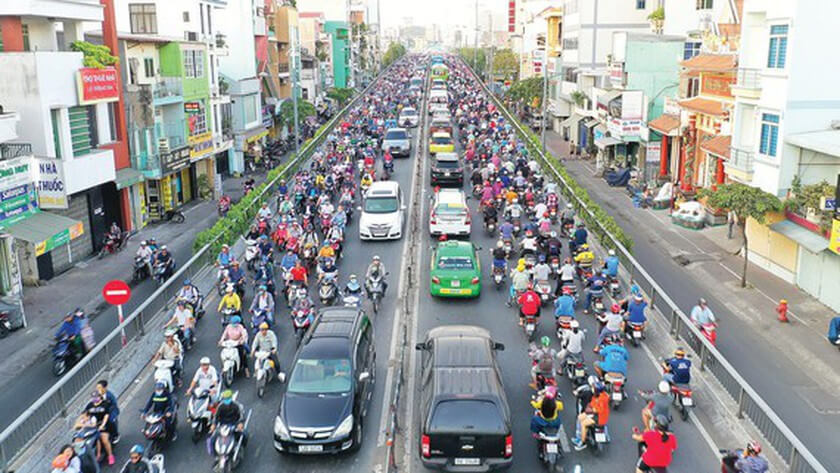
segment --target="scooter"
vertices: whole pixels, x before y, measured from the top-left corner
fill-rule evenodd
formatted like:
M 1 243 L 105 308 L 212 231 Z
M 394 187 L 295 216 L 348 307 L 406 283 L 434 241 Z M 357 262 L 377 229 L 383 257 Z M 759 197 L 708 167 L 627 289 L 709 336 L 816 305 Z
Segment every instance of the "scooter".
M 244 423 L 244 427 L 241 434 L 237 435 L 234 425 L 220 424 L 215 431 L 215 440 L 213 443 L 213 452 L 215 456 L 214 470 L 223 473 L 229 473 L 239 466 L 245 454 L 245 448 L 247 444 L 247 428 L 251 415 L 251 410 L 249 410 Z
M 633 346 L 638 348 L 641 340 L 645 339 L 644 328 L 644 323 L 638 323 L 627 321 L 627 327 L 625 331 L 625 335 L 628 340 L 633 344 Z
M 143 434 L 147 441 L 147 445 L 146 450 L 147 454 L 153 456 L 161 451 L 166 442 L 169 438 L 166 427 L 166 416 L 151 412 L 144 415 L 144 421 Z M 173 426 L 173 431 L 177 431 L 177 408 L 171 414 Z
M 144 280 L 149 277 L 149 268 L 144 258 L 140 256 L 134 256 L 134 264 L 132 276 L 132 282 L 137 283 Z
M 608 372 L 604 374 L 604 381 L 606 388 L 606 390 L 610 397 L 611 407 L 613 410 L 617 410 L 620 406 L 623 400 L 627 397 L 625 392 L 626 378 L 623 374 L 614 372 Z
M 609 292 L 612 297 L 616 298 L 620 295 L 621 291 L 621 286 L 619 282 L 618 278 L 610 276 L 608 279 L 607 288 Z
M 599 315 L 604 314 L 606 310 L 603 301 L 603 295 L 592 295 L 592 306 L 594 314 Z
M 592 451 L 593 455 L 600 456 L 604 451 L 609 441 L 606 431 L 605 426 L 596 425 L 590 427 L 589 435 L 587 435 L 586 444 Z
M 211 403 L 211 399 L 210 392 L 206 390 L 196 387 L 189 397 L 187 413 L 192 429 L 192 439 L 193 443 L 197 443 L 203 436 L 209 432 L 209 428 L 212 421 L 213 412 L 210 407 Z
M 735 450 L 730 450 L 722 449 L 718 451 L 721 455 L 721 473 L 741 473 L 741 470 L 737 469 L 735 465 L 738 460 L 742 457 L 743 450 L 739 449 Z
M 319 286 L 319 297 L 322 306 L 329 306 L 333 305 L 337 297 L 338 288 L 336 286 L 334 273 L 326 274 L 326 272 L 323 276 Z
M 163 219 L 165 221 L 169 221 L 180 224 L 185 222 L 185 214 L 181 210 L 173 209 L 172 210 L 168 210 L 164 212 Z
M 154 362 L 155 369 L 153 377 L 155 383 L 160 382 L 164 383 L 171 392 L 175 389 L 176 377 L 174 373 L 175 369 L 175 360 L 160 359 Z
M 257 244 L 257 240 L 251 239 L 245 239 L 245 258 L 247 269 L 253 272 L 256 270 L 256 266 L 257 258 L 259 254 L 259 249 Z
M 378 314 L 381 301 L 384 295 L 384 276 L 388 276 L 388 273 L 387 273 L 376 278 L 369 278 L 366 284 L 370 297 L 373 308 L 374 314 Z
M 260 350 L 255 353 L 254 371 L 257 393 L 258 397 L 262 398 L 264 394 L 266 385 L 276 376 L 282 384 L 285 380 L 285 373 L 277 371 L 278 367 L 276 367 L 274 362 L 270 356 L 270 352 L 266 350 Z
M 546 466 L 548 472 L 562 472 L 563 470 L 561 463 L 562 457 L 562 451 L 560 448 L 560 428 L 552 426 L 545 426 L 536 437 L 539 443 L 539 458 Z
M 574 389 L 586 383 L 587 374 L 584 362 L 582 356 L 577 354 L 568 354 L 564 362 L 564 372 L 566 376 L 571 382 Z
M 299 346 L 314 317 L 312 308 L 307 310 L 303 309 L 295 309 L 293 312 L 293 325 L 295 337 L 298 345 Z
M 716 345 L 717 334 L 716 329 L 718 324 L 713 322 L 711 323 L 703 324 L 697 327 L 709 342 L 714 346 Z
M 540 280 L 535 282 L 535 290 L 540 297 L 542 306 L 544 306 L 550 302 L 552 297 L 552 289 L 549 280 Z
M 221 312 L 222 312 L 222 323 L 223 327 L 228 325 L 230 322 L 230 320 L 233 316 L 240 315 L 240 312 L 235 309 L 231 307 L 224 307 Z
M 78 360 L 77 356 L 71 347 L 71 341 L 67 337 L 63 337 L 58 339 L 53 347 L 53 372 L 55 376 L 61 376 L 69 370 Z
M 692 391 L 689 387 L 685 385 L 671 384 L 671 392 L 674 400 L 674 404 L 679 412 L 682 420 L 687 422 L 689 415 L 689 409 L 694 407 L 695 405 L 692 395 Z
M 123 250 L 125 247 L 131 235 L 130 231 L 122 231 L 118 238 L 111 238 L 110 234 L 104 239 L 103 246 L 97 256 L 100 259 L 107 254 L 113 254 Z
M 510 259 L 513 254 L 513 243 L 512 239 L 506 238 L 507 239 L 503 239 L 503 245 L 505 253 L 507 259 Z
M 525 315 L 524 331 L 528 342 L 533 342 L 535 338 L 538 320 L 535 315 Z
M 164 463 L 164 456 L 161 454 L 156 454 L 149 458 L 143 458 L 139 461 L 147 463 L 149 473 L 166 473 Z M 130 462 L 130 460 L 125 463 L 121 472 L 125 471 Z
M 484 222 L 484 226 L 488 236 L 493 236 L 495 232 L 496 228 L 496 224 L 495 220 L 491 219 L 492 220 L 485 220 Z
M 505 277 L 505 266 L 499 266 L 493 265 L 493 279 L 495 286 L 496 290 L 500 290 L 500 289 L 504 283 Z
M 222 347 L 220 355 L 222 363 L 222 376 L 225 386 L 230 388 L 233 382 L 235 374 L 239 372 L 242 365 L 242 361 L 240 358 L 238 346 L 237 342 L 230 340 L 226 340 L 220 343 Z

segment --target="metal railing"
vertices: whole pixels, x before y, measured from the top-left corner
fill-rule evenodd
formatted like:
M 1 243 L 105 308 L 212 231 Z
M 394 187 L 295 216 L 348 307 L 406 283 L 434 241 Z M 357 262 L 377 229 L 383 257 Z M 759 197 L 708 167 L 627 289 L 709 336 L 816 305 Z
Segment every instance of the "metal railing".
M 735 147 L 730 147 L 730 157 L 726 162 L 726 164 L 744 172 L 751 173 L 754 167 L 754 152 L 740 149 Z
M 741 88 L 758 90 L 756 89 L 761 89 L 761 80 L 760 69 L 754 68 L 738 68 L 736 78 L 736 87 Z
M 153 318 L 162 309 L 167 308 L 180 288 L 179 282 L 187 278 L 195 280 L 197 274 L 209 269 L 216 256 L 209 252 L 224 234 L 221 234 L 200 249 L 171 277 L 127 317 L 123 322 L 107 335 L 75 366 L 61 378 L 14 421 L 0 433 L 0 472 L 6 472 L 10 463 L 16 460 L 57 418 L 69 416 L 70 410 L 79 397 L 88 393 L 83 390 L 109 368 L 114 357 L 144 335 L 151 324 Z M 327 122 L 313 138 L 305 143 L 299 154 L 286 164 L 284 170 L 264 187 L 258 197 L 249 204 L 249 208 L 261 204 L 265 199 L 266 194 L 273 192 L 279 180 L 287 178 L 324 140 L 339 121 L 356 102 L 368 92 L 374 81 Z M 121 342 L 121 333 L 125 329 L 128 344 L 124 347 Z
M 183 90 L 182 79 L 178 77 L 160 77 L 155 83 L 153 89 L 153 96 L 155 99 L 159 99 L 171 97 L 178 97 L 183 95 Z
M 713 375 L 736 403 L 739 418 L 746 418 L 753 424 L 787 464 L 789 473 L 828 473 L 828 471 L 726 359 L 701 333 L 691 322 L 690 318 L 686 315 L 623 245 L 598 221 L 593 212 L 578 196 L 573 193 L 572 188 L 555 166 L 554 162 L 545 156 L 538 141 L 533 141 L 528 133 L 470 68 L 485 92 L 517 130 L 534 154 L 541 160 L 544 169 L 550 169 L 565 196 L 574 205 L 578 215 L 588 214 L 589 230 L 596 235 L 601 243 L 616 250 L 626 271 L 630 274 L 631 282 L 637 285 L 650 296 L 650 305 L 669 319 L 669 331 L 674 338 L 683 340 L 698 356 L 701 371 L 707 371 Z

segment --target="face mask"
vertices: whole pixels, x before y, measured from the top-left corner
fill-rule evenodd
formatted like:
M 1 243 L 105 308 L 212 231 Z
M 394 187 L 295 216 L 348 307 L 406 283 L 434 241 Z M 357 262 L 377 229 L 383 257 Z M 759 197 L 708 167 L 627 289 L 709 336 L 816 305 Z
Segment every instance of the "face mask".
M 159 396 L 163 395 L 163 391 L 162 390 L 160 391 L 156 390 L 155 393 L 155 394 Z
M 85 451 L 85 447 L 84 443 L 75 443 L 73 447 L 74 451 L 79 455 L 83 454 Z
M 232 403 L 232 399 L 226 399 L 221 402 L 226 405 L 230 405 Z

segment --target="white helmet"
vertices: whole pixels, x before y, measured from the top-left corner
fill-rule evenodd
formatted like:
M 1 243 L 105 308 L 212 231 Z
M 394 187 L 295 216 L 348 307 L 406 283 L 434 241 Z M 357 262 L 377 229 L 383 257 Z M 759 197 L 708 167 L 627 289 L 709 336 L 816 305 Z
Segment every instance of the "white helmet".
M 574 208 L 573 207 L 572 203 L 567 203 L 566 207 L 570 209 Z
M 572 320 L 570 324 L 571 328 L 574 329 L 579 328 L 580 325 L 578 321 L 576 320 Z
M 608 252 L 609 256 L 615 256 L 615 250 L 611 249 Z
M 205 356 L 200 359 L 200 365 L 209 365 L 210 363 L 210 358 Z
M 659 382 L 658 387 L 659 392 L 663 394 L 666 394 L 670 392 L 670 386 L 668 382 L 664 380 L 663 380 Z

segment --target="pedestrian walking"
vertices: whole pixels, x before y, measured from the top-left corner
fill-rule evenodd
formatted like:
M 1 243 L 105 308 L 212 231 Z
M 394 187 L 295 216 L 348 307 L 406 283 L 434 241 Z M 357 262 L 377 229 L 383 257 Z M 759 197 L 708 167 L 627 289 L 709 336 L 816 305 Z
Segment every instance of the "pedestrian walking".
M 786 299 L 781 299 L 776 309 L 778 316 L 778 321 L 784 323 L 788 323 L 789 321 L 788 316 L 787 318 L 788 306 Z
M 738 218 L 736 213 L 730 209 L 727 214 L 728 234 L 728 239 L 733 239 L 733 228 L 737 223 Z

